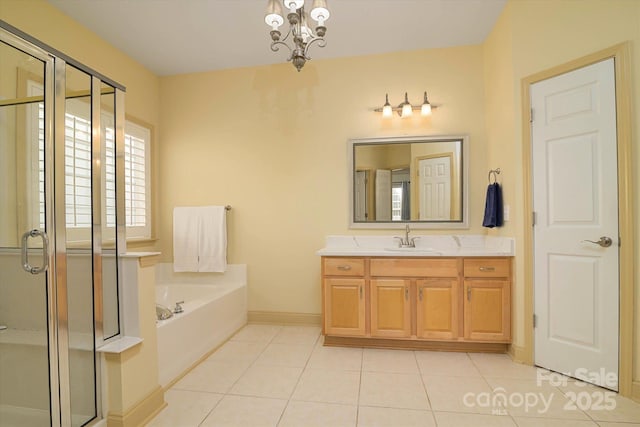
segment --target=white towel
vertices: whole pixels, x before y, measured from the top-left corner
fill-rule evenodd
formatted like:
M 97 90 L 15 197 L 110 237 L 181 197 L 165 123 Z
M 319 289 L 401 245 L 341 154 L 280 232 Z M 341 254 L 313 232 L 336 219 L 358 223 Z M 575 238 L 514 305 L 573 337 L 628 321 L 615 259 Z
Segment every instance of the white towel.
M 226 271 L 227 263 L 226 256 L 227 246 L 226 223 L 226 210 L 224 206 L 208 206 L 200 208 L 200 223 L 198 251 L 199 257 L 198 272 L 222 272 Z
M 175 207 L 173 215 L 173 238 L 174 268 L 174 272 L 198 272 L 198 262 L 199 242 L 198 235 L 200 218 L 199 209 L 192 207 Z
M 226 224 L 226 209 L 222 206 L 208 206 L 204 207 L 174 207 L 174 233 L 173 237 L 174 267 L 174 272 L 225 272 L 227 267 L 226 254 L 227 247 Z

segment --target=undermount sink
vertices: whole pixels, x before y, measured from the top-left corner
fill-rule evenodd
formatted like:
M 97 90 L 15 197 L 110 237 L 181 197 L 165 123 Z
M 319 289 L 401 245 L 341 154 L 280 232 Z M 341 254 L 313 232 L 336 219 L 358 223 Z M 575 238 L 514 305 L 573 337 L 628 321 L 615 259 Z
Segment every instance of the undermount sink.
M 385 248 L 386 251 L 401 252 L 411 252 L 430 253 L 439 253 L 432 248 L 410 247 L 391 247 L 389 248 Z

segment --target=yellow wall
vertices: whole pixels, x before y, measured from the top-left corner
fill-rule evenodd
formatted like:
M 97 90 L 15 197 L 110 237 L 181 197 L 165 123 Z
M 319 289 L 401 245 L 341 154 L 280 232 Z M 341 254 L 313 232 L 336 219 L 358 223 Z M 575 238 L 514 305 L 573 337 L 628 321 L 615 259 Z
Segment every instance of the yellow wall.
M 510 204 L 512 221 L 503 228 L 489 233 L 516 237 L 517 253 L 523 254 L 524 219 L 528 212 L 522 212 L 523 198 L 522 151 L 521 80 L 528 76 L 625 41 L 630 41 L 632 54 L 631 75 L 636 78 L 640 65 L 640 2 L 633 0 L 585 0 L 579 1 L 511 0 L 484 45 L 487 130 L 490 143 L 488 157 L 491 167 L 501 167 L 505 204 Z M 514 340 L 517 346 L 523 346 L 524 324 L 523 314 L 525 301 L 523 295 L 524 271 L 524 258 L 516 257 Z M 632 80 L 632 103 L 640 106 L 640 87 Z M 633 135 L 637 135 L 640 111 L 636 108 L 633 118 Z M 638 367 L 640 352 L 636 346 L 635 355 L 634 378 L 638 378 Z M 635 283 L 637 307 L 640 302 L 640 283 L 636 275 Z M 634 148 L 633 164 L 637 167 L 640 162 L 638 150 Z M 640 224 L 635 220 L 636 240 L 640 239 Z M 640 188 L 637 173 L 635 179 L 635 189 Z M 636 213 L 640 201 L 636 191 Z M 637 136 L 633 139 L 633 146 L 637 146 Z
M 299 73 L 289 64 L 174 76 L 161 79 L 162 107 L 161 115 L 162 147 L 161 152 L 160 249 L 166 262 L 172 260 L 172 211 L 175 206 L 217 204 L 231 204 L 233 208 L 229 215 L 229 262 L 249 264 L 249 311 L 320 313 L 320 259 L 314 252 L 323 247 L 325 235 L 355 233 L 348 229 L 348 188 L 347 141 L 352 138 L 432 134 L 470 134 L 472 232 L 480 233 L 485 180 L 472 178 L 486 176 L 486 155 L 482 47 L 470 46 L 311 62 Z M 392 103 L 399 103 L 407 90 L 413 103 L 421 103 L 423 90 L 428 90 L 431 102 L 443 105 L 429 118 L 420 117 L 384 119 L 371 109 L 382 105 L 386 91 Z M 373 234 L 368 229 L 359 234 Z

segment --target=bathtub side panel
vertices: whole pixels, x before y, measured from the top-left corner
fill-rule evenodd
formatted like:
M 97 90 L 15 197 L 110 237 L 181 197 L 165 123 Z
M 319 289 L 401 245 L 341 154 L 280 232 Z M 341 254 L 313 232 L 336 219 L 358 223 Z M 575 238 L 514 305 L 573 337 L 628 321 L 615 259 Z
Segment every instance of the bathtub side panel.
M 196 362 L 209 352 L 226 341 L 239 329 L 247 323 L 247 286 L 241 286 L 224 295 L 217 295 L 215 299 L 204 304 L 191 311 L 176 315 L 170 322 L 158 327 L 158 357 L 160 386 L 165 387 L 191 367 Z

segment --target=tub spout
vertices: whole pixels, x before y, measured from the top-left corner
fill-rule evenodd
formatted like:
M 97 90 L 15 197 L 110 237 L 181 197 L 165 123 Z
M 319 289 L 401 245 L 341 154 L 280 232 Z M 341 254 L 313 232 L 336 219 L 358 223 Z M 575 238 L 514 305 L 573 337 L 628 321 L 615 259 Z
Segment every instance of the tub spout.
M 160 304 L 156 304 L 156 314 L 157 320 L 165 320 L 170 318 L 174 315 L 173 314 L 168 308 Z
M 184 305 L 184 301 L 180 301 L 175 303 L 175 306 L 173 311 L 175 314 L 182 313 L 184 310 L 182 306 L 183 303 Z

